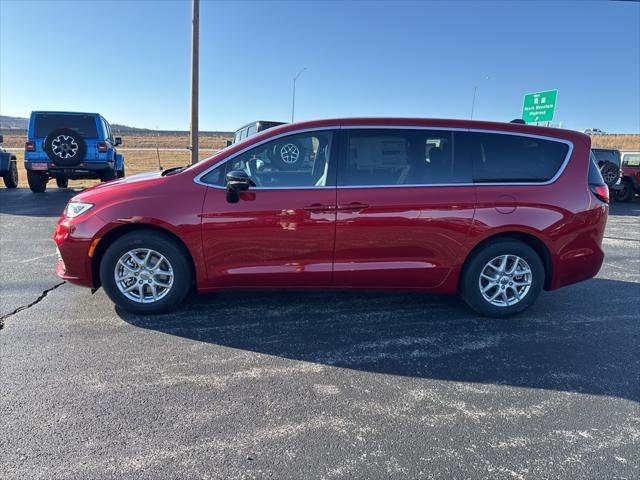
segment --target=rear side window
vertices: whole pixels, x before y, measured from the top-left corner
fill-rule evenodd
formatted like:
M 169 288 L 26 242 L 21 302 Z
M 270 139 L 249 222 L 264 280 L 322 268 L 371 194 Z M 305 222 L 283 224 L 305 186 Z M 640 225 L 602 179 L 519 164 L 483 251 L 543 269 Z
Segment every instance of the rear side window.
M 250 125 L 247 129 L 247 137 L 249 137 L 255 135 L 257 132 L 257 127 L 254 123 L 254 125 Z
M 623 165 L 626 167 L 640 167 L 640 154 L 625 154 L 623 158 Z
M 553 178 L 558 172 L 565 160 L 569 149 L 567 144 L 555 141 L 517 135 L 471 132 L 456 132 L 456 157 L 469 157 L 473 164 L 473 180 L 480 183 L 495 182 L 544 182 Z
M 94 116 L 82 115 L 58 114 L 37 114 L 35 121 L 35 137 L 45 137 L 54 130 L 61 128 L 69 128 L 76 131 L 85 138 L 97 138 L 97 128 Z
M 440 184 L 465 183 L 470 181 L 470 170 L 465 161 L 454 162 L 453 134 L 449 131 L 430 130 L 384 129 L 348 130 L 346 161 L 339 176 L 339 185 L 348 186 L 436 185 Z

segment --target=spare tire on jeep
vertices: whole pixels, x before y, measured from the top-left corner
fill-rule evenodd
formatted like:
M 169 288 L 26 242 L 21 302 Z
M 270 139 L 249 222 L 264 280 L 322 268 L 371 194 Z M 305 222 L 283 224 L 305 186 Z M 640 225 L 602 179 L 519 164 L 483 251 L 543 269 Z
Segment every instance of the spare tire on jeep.
M 51 161 L 58 166 L 65 167 L 77 166 L 85 157 L 87 149 L 85 141 L 77 131 L 69 128 L 59 128 L 49 133 L 45 139 L 44 144 L 44 150 Z

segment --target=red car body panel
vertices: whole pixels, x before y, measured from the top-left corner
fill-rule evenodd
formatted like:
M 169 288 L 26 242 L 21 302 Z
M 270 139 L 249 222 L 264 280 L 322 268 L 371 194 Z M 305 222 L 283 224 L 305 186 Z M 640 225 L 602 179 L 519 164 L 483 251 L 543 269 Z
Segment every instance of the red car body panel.
M 482 241 L 500 234 L 524 235 L 534 239 L 548 251 L 548 290 L 593 277 L 602 265 L 604 256 L 601 246 L 609 207 L 591 194 L 587 184 L 590 138 L 577 132 L 516 124 L 454 120 L 390 119 L 359 118 L 298 123 L 271 128 L 176 175 L 144 174 L 115 181 L 85 190 L 71 200 L 96 204 L 89 212 L 72 219 L 61 216 L 54 238 L 62 258 L 56 272 L 67 281 L 95 289 L 99 254 L 122 229 L 146 227 L 164 230 L 178 238 L 192 257 L 198 291 L 206 292 L 227 288 L 349 288 L 416 289 L 455 294 L 465 259 Z M 289 132 L 341 126 L 384 126 L 476 129 L 552 137 L 571 142 L 573 149 L 567 167 L 553 183 L 537 185 L 468 185 L 448 186 L 266 190 L 256 189 L 242 192 L 239 203 L 227 203 L 224 189 L 195 183 L 195 178 L 214 164 L 261 141 Z

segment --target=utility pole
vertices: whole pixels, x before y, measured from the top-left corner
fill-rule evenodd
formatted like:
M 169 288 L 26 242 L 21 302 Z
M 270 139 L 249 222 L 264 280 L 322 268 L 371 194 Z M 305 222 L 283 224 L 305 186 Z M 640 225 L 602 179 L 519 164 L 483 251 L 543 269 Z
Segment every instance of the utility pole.
M 293 78 L 293 86 L 292 105 L 292 109 L 291 120 L 292 124 L 294 122 L 295 108 L 295 102 L 296 86 L 296 82 L 299 76 L 306 70 L 307 70 L 307 67 L 304 67 L 303 69 L 299 71 L 297 75 Z
M 198 94 L 199 72 L 199 0 L 193 0 L 192 25 L 192 58 L 191 81 L 191 118 L 190 131 L 191 153 L 191 165 L 197 164 L 199 157 L 199 140 L 198 135 L 199 131 L 198 120 Z

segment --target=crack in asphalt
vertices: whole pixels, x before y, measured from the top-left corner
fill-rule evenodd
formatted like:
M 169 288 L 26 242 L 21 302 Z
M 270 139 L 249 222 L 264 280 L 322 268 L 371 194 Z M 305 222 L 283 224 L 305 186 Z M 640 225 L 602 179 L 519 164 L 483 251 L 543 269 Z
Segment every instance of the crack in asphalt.
M 602 238 L 607 239 L 623 241 L 640 242 L 640 239 L 632 239 L 628 238 L 616 237 L 605 236 Z
M 44 290 L 34 301 L 26 305 L 21 306 L 6 314 L 0 317 L 0 330 L 2 330 L 4 326 L 4 321 L 10 317 L 22 311 L 30 308 L 39 303 L 52 291 L 63 285 L 65 282 L 63 281 L 49 288 Z

